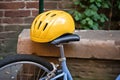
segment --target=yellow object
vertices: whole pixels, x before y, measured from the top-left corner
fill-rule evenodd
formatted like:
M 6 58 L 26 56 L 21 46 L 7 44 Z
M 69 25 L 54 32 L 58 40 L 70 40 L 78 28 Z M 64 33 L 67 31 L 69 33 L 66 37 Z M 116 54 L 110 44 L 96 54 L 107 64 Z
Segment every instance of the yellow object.
M 38 15 L 34 20 L 31 26 L 30 34 L 31 40 L 36 42 L 40 42 L 44 43 L 45 42 L 49 42 L 55 39 L 64 34 L 71 33 L 73 33 L 75 29 L 75 26 L 73 18 L 72 19 L 71 15 L 64 11 L 58 10 L 49 10 L 51 11 L 44 12 Z

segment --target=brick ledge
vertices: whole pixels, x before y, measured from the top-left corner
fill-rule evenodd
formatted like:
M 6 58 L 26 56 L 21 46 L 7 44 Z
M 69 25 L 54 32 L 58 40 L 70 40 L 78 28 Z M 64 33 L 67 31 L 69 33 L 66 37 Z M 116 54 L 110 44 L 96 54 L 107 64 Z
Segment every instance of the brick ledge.
M 118 31 L 108 31 L 100 30 L 96 31 L 88 30 L 79 30 L 81 31 L 76 31 L 76 35 L 77 34 L 81 36 L 81 41 L 77 42 L 73 42 L 68 44 L 65 44 L 65 53 L 66 57 L 77 58 L 89 58 L 106 59 L 114 59 L 119 60 L 120 58 L 120 33 L 119 29 Z M 47 43 L 44 44 L 32 42 L 30 39 L 29 32 L 30 34 L 29 30 L 30 31 L 29 29 L 24 29 L 19 36 L 18 39 L 17 49 L 17 53 L 22 54 L 35 54 L 41 56 L 45 56 L 58 57 L 59 55 L 59 49 L 57 48 L 53 45 L 51 45 Z

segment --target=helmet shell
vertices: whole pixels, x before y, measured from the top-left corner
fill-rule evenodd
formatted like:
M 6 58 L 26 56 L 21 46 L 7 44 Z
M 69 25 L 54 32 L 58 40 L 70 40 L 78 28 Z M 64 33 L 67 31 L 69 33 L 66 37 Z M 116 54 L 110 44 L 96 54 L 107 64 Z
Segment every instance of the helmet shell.
M 71 15 L 64 11 L 58 10 L 49 10 L 51 11 L 44 12 L 38 15 L 34 20 L 31 26 L 30 35 L 32 41 L 39 42 L 49 42 L 55 39 L 64 34 L 73 33 L 75 29 L 75 26 L 74 21 Z

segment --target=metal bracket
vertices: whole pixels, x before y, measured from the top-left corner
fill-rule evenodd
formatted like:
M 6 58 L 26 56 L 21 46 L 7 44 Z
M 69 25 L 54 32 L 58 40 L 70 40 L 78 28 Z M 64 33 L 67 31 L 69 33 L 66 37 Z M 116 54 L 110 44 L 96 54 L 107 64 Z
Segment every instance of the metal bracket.
M 61 62 L 66 60 L 65 56 L 64 58 L 59 58 L 59 62 L 60 60 Z
M 50 80 L 51 78 L 55 76 L 55 72 L 57 71 L 57 67 L 60 65 L 52 63 L 51 63 L 53 67 L 53 70 L 49 73 L 47 74 L 47 78 L 44 80 Z

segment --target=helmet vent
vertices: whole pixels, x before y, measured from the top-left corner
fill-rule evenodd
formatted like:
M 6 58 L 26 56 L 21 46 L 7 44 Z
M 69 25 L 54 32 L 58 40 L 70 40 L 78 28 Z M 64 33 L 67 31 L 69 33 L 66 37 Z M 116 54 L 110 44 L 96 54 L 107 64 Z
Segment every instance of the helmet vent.
M 55 15 L 57 14 L 53 14 L 53 15 L 50 16 L 52 17 L 57 16 Z
M 34 24 L 34 29 L 37 22 L 37 19 Z
M 34 27 L 36 25 L 37 21 L 37 19 L 34 24 Z
M 38 29 L 39 29 L 42 22 L 41 20 L 38 27 Z
M 43 31 L 45 30 L 48 24 L 49 23 L 46 23 L 44 28 Z
M 50 14 L 50 12 L 46 14 L 46 16 Z

